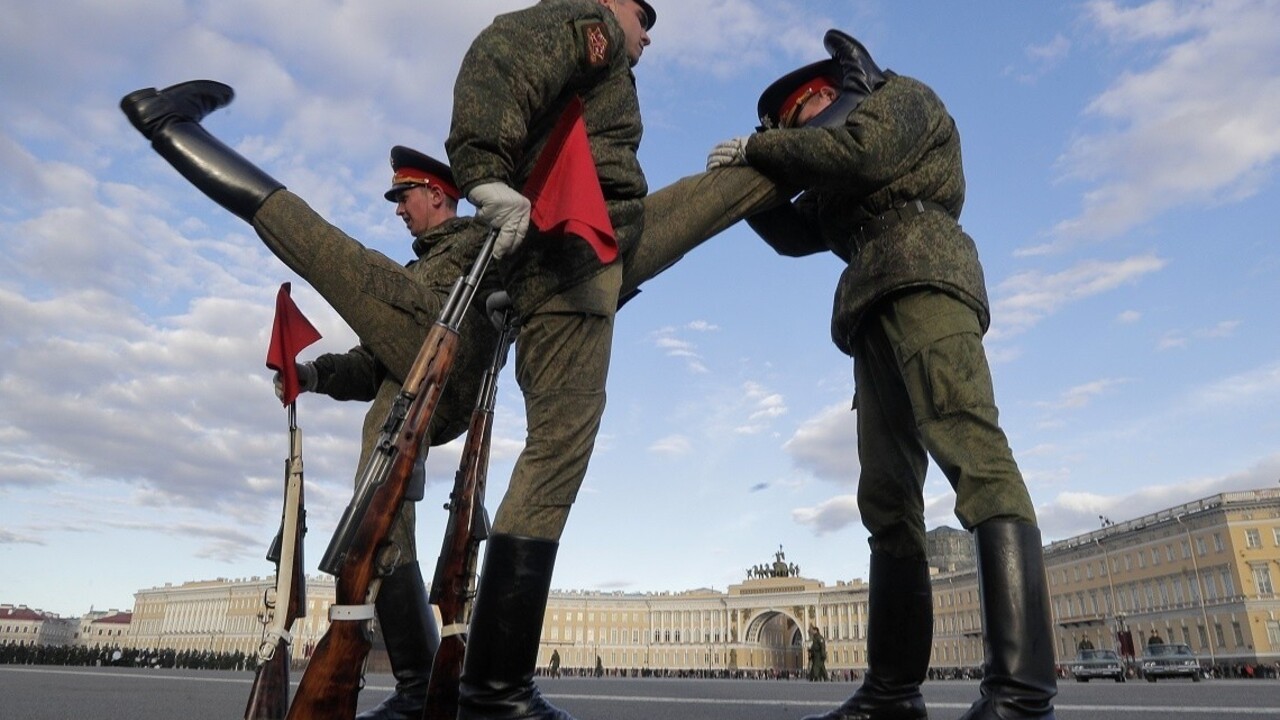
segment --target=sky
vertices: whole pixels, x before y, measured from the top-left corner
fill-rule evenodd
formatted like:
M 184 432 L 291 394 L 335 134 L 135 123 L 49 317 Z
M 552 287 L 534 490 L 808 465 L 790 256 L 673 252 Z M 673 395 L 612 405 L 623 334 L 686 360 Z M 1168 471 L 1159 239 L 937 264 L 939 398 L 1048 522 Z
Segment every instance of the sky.
M 292 281 L 294 300 L 325 337 L 300 357 L 349 349 L 358 340 L 317 294 L 266 250 L 247 225 L 205 198 L 157 156 L 117 108 L 132 90 L 209 77 L 235 87 L 237 99 L 203 125 L 350 234 L 398 261 L 411 259 L 410 237 L 382 195 L 390 183 L 389 148 L 399 143 L 442 157 L 454 76 L 469 42 L 495 15 L 528 5 L 524 0 L 126 0 L 0 1 L 0 502 L 0 600 L 70 616 L 133 605 L 134 592 L 170 583 L 271 574 L 265 553 L 280 520 L 288 426 L 264 362 L 277 287 Z M 968 194 L 961 221 L 980 247 L 994 321 L 985 339 L 1004 428 L 1027 481 L 1047 543 L 1227 490 L 1275 487 L 1280 478 L 1280 197 L 1280 3 L 1275 0 L 917 3 L 879 1 L 653 0 L 659 18 L 636 74 L 646 133 L 639 154 L 652 190 L 700 170 L 715 143 L 753 131 L 758 93 L 781 74 L 825 56 L 820 39 L 833 26 L 862 40 L 881 66 L 928 82 L 948 105 L 962 136 Z M 729 587 L 781 548 L 803 575 L 829 583 L 867 577 L 868 549 L 854 499 L 858 475 L 851 361 L 829 342 L 829 313 L 841 262 L 833 255 L 778 257 L 742 223 L 717 236 L 648 284 L 618 317 L 605 418 L 594 458 L 563 538 L 553 584 L 556 589 L 647 592 Z M 351 491 L 364 405 L 304 394 L 296 411 L 304 436 L 308 529 L 305 557 L 313 574 Z M 501 377 L 486 504 L 495 510 L 524 436 L 522 401 L 509 368 Z M 428 577 L 436 559 L 460 443 L 432 449 L 427 496 L 418 508 L 419 551 Z M 934 467 L 925 486 L 928 526 L 958 526 L 951 487 Z

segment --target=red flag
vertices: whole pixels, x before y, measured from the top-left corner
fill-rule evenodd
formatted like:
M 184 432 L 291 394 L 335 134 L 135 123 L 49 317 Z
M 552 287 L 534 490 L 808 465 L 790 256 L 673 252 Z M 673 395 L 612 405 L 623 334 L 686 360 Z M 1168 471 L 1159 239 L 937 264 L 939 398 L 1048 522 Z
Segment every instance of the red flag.
M 303 349 L 321 338 L 320 334 L 295 305 L 290 296 L 290 283 L 284 282 L 277 293 L 275 315 L 265 366 L 280 373 L 283 387 L 282 403 L 286 406 L 293 403 L 299 393 L 299 384 L 296 371 L 296 356 Z
M 616 236 L 610 220 L 586 132 L 581 99 L 575 96 L 557 122 L 527 182 L 524 193 L 531 203 L 531 221 L 541 232 L 575 235 L 584 239 L 593 249 L 602 263 L 612 262 L 618 254 Z

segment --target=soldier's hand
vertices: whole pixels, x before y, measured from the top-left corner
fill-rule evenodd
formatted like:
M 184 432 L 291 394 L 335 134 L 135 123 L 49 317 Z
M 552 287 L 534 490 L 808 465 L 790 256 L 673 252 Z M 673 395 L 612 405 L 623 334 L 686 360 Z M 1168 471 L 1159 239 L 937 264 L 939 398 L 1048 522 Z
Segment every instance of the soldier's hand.
M 475 186 L 468 195 L 468 199 L 477 209 L 476 217 L 499 232 L 493 251 L 493 257 L 498 260 L 513 251 L 523 239 L 528 229 L 530 210 L 529 200 L 506 184 L 498 181 Z
M 740 136 L 717 144 L 708 155 L 706 169 L 711 170 L 722 167 L 735 166 L 747 166 L 746 148 L 749 136 Z
M 318 376 L 312 362 L 295 363 L 295 366 L 300 392 L 313 392 L 317 386 Z M 283 401 L 284 397 L 283 379 L 278 370 L 273 377 L 273 387 L 277 398 Z
M 501 331 L 508 321 L 508 315 L 513 311 L 512 302 L 508 293 L 504 290 L 492 292 L 486 299 L 486 312 L 495 328 Z

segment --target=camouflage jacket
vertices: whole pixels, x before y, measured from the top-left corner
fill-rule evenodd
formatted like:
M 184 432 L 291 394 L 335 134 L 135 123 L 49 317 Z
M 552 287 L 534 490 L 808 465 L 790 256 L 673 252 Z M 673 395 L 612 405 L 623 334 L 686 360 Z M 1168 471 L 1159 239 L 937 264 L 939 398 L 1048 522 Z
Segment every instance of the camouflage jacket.
M 575 94 L 583 100 L 585 125 L 603 193 L 620 247 L 625 252 L 639 239 L 643 221 L 641 202 L 648 188 L 636 155 L 642 133 L 639 103 L 620 25 L 611 11 L 592 0 L 545 0 L 531 7 L 500 16 L 475 39 L 464 58 L 455 84 L 452 124 L 446 148 L 458 186 L 465 194 L 481 183 L 500 181 L 522 190 L 557 120 Z M 589 246 L 579 239 L 542 236 L 534 227 L 516 252 L 502 260 L 498 267 L 519 314 L 523 316 L 550 297 L 599 272 L 602 266 Z M 616 297 L 600 309 L 612 311 Z
M 860 320 L 874 302 L 895 291 L 912 286 L 933 286 L 950 293 L 974 309 L 985 332 L 990 316 L 984 278 L 975 243 L 958 223 L 965 191 L 959 134 L 943 103 L 929 87 L 911 78 L 889 74 L 888 80 L 851 112 L 844 126 L 767 130 L 752 136 L 746 150 L 750 164 L 773 178 L 807 190 L 791 204 L 752 218 L 751 224 L 779 253 L 799 256 L 829 249 L 848 263 L 836 291 L 831 328 L 833 342 L 849 355 Z M 946 210 L 932 210 L 862 233 L 868 222 L 895 207 L 916 200 L 936 203 Z
M 371 280 L 365 290 L 379 295 L 389 304 L 420 317 L 421 335 L 403 338 L 417 350 L 447 299 L 456 280 L 469 270 L 479 250 L 487 228 L 469 216 L 448 221 L 416 237 L 413 246 L 418 258 L 407 265 L 415 284 L 407 285 L 396 277 L 394 282 L 382 283 Z M 430 430 L 431 445 L 441 445 L 459 436 L 466 430 L 484 372 L 493 356 L 497 333 L 484 310 L 486 296 L 500 288 L 493 273 L 489 272 L 485 277 L 459 331 L 460 341 L 455 361 Z M 375 440 L 399 390 L 402 378 L 396 376 L 363 344 L 345 353 L 319 355 L 314 361 L 317 374 L 316 391 L 339 400 L 374 401 L 365 417 L 364 444 L 366 448 Z

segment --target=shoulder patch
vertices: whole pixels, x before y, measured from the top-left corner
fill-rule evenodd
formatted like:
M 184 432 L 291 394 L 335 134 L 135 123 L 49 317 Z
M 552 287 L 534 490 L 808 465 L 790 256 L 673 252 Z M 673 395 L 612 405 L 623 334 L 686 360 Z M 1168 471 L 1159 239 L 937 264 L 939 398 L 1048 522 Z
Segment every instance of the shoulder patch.
M 593 68 L 603 67 L 608 64 L 610 45 L 609 35 L 603 21 L 580 21 L 576 23 L 581 49 L 582 62 L 587 66 Z

